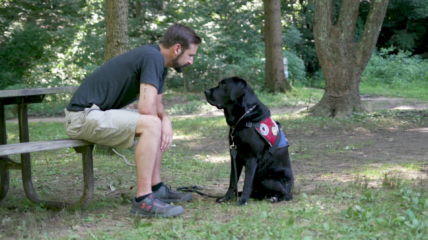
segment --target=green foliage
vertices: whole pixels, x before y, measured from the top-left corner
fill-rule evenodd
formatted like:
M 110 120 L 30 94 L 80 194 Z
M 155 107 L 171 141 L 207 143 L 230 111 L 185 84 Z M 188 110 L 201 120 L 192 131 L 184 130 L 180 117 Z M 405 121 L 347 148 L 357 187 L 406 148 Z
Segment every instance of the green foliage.
M 33 62 L 43 58 L 43 45 L 39 43 L 48 41 L 49 35 L 47 31 L 39 28 L 35 23 L 30 23 L 21 27 L 17 24 L 11 29 L 4 41 L 3 46 L 0 52 L 0 65 L 2 66 L 2 70 L 0 73 L 0 77 L 3 81 L 0 81 L 0 89 L 4 89 L 8 86 L 21 83 L 20 79 L 22 79 L 26 73 L 26 71 L 32 67 Z M 37 38 L 37 42 L 33 40 Z M 47 60 L 45 56 L 43 60 Z
M 57 79 L 68 80 L 68 84 L 77 82 L 70 79 L 79 77 L 73 69 L 70 62 L 63 61 L 69 50 L 69 45 L 73 42 L 78 31 L 78 26 L 82 24 L 82 18 L 88 17 L 82 10 L 87 4 L 84 0 L 74 1 L 66 1 L 54 0 L 47 2 L 25 1 L 4 1 L 4 5 L 0 9 L 0 28 L 3 34 L 0 37 L 0 63 L 2 66 L 0 89 L 14 89 L 13 84 L 28 84 L 34 87 L 55 86 Z
M 288 46 L 286 49 L 297 53 L 297 55 L 303 60 L 305 67 L 305 71 L 310 75 L 314 74 L 319 68 L 314 42 L 313 28 L 314 10 L 314 0 L 308 1 L 281 1 L 281 8 L 283 12 L 282 16 L 285 20 L 289 34 L 285 33 L 284 36 L 284 44 Z M 299 33 L 295 32 L 294 29 L 297 29 Z M 289 41 L 293 39 L 298 41 Z M 296 37 L 299 36 L 300 40 Z
M 428 74 L 426 70 L 428 67 L 428 61 L 424 60 L 417 56 L 411 56 L 411 53 L 407 51 L 403 51 L 399 50 L 397 54 L 391 54 L 396 50 L 394 47 L 386 48 L 381 49 L 379 53 L 374 53 L 363 74 L 361 80 L 363 87 L 367 88 L 372 87 L 379 87 L 398 90 L 402 93 L 398 96 L 404 96 L 405 92 L 408 91 L 413 95 L 408 97 L 418 98 L 427 93 L 423 90 L 428 88 Z M 414 89 L 420 92 L 415 94 Z
M 105 4 L 103 0 L 60 0 L 38 1 L 24 0 L 20 1 L 4 0 L 0 7 L 0 64 L 0 89 L 9 89 L 77 85 L 89 74 L 102 64 L 105 38 Z M 183 75 L 170 71 L 166 85 L 179 91 L 184 90 L 197 92 L 215 85 L 220 79 L 236 75 L 245 78 L 256 90 L 263 90 L 265 76 L 264 15 L 262 1 L 246 0 L 231 1 L 225 0 L 213 1 L 197 0 L 191 1 L 129 0 L 129 32 L 131 49 L 143 44 L 157 44 L 165 31 L 172 23 L 178 22 L 191 26 L 203 39 L 193 66 L 186 69 Z M 387 47 L 394 45 L 396 49 L 387 53 L 374 56 L 363 77 L 362 83 L 364 91 L 370 87 L 377 90 L 384 90 L 380 84 L 387 84 L 389 90 L 413 86 L 419 89 L 426 89 L 426 75 L 419 70 L 426 67 L 425 61 L 411 57 L 409 52 L 397 52 L 401 50 L 421 54 L 427 51 L 426 34 L 428 10 L 427 0 L 391 0 L 379 39 L 378 46 Z M 284 53 L 288 60 L 289 80 L 296 86 L 306 86 L 325 87 L 320 74 L 314 43 L 313 31 L 314 1 L 293 1 L 281 1 Z M 361 36 L 370 6 L 369 1 L 362 1 L 354 41 L 358 41 Z M 31 106 L 31 112 L 44 111 L 49 115 L 61 112 L 62 106 L 53 105 Z M 335 0 L 335 20 L 337 17 L 340 0 Z M 51 101 L 64 102 L 61 96 Z M 417 92 L 422 96 L 425 92 Z
M 285 51 L 285 54 L 284 54 L 288 61 L 288 70 L 289 74 L 288 78 L 294 82 L 299 81 L 297 82 L 305 83 L 307 82 L 306 77 L 306 73 L 304 63 L 302 59 L 298 57 L 295 53 L 289 51 Z
M 388 47 L 392 45 L 396 46 L 399 50 L 408 50 L 420 54 L 428 51 L 428 47 L 425 43 L 427 39 L 426 36 L 427 23 L 426 19 L 428 15 L 428 2 L 425 0 L 411 0 L 407 1 L 397 0 L 391 0 L 389 4 L 385 19 L 382 27 L 382 31 L 379 37 L 377 47 Z
M 397 54 L 390 54 L 396 49 L 393 47 L 381 49 L 379 53 L 375 53 L 372 57 L 363 74 L 366 79 L 370 79 L 370 83 L 375 85 L 380 83 L 388 85 L 393 85 L 401 88 L 403 85 L 410 84 L 426 83 L 428 80 L 428 74 L 425 70 L 428 66 L 428 61 L 424 61 L 419 57 L 411 57 L 411 53 L 407 51 L 403 51 L 399 50 Z

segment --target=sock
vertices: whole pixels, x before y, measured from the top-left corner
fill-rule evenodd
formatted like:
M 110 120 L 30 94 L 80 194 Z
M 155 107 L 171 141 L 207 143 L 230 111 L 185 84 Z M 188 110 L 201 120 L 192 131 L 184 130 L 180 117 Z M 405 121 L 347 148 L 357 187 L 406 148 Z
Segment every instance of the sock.
M 138 197 L 136 197 L 136 202 L 139 202 L 143 200 L 151 194 L 152 193 Z
M 164 185 L 163 182 L 161 182 L 153 186 L 152 187 L 152 191 L 154 192 L 158 190 Z

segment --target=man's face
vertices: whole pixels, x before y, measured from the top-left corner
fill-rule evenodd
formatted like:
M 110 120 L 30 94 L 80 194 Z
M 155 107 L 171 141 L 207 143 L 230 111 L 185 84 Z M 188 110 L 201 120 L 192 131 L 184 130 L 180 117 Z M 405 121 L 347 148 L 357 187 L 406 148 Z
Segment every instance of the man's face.
M 172 64 L 173 62 L 173 67 L 176 71 L 180 73 L 183 72 L 183 68 L 189 65 L 192 65 L 193 63 L 194 57 L 196 54 L 198 47 L 198 45 L 192 44 L 191 43 L 190 48 L 184 51 L 181 51 L 177 57 L 173 59 Z

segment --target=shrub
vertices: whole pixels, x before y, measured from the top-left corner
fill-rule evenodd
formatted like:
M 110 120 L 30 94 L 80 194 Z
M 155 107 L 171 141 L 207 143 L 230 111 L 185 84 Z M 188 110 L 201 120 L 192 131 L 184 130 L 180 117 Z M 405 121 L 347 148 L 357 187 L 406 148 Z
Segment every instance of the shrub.
M 399 50 L 397 54 L 390 54 L 396 50 L 397 48 L 391 47 L 389 48 L 382 48 L 379 53 L 374 53 L 362 76 L 362 82 L 371 86 L 382 85 L 389 85 L 389 87 L 398 88 L 412 88 L 418 85 L 426 85 L 428 80 L 428 72 L 425 70 L 428 69 L 428 61 L 422 59 L 418 56 L 411 56 L 411 52 Z

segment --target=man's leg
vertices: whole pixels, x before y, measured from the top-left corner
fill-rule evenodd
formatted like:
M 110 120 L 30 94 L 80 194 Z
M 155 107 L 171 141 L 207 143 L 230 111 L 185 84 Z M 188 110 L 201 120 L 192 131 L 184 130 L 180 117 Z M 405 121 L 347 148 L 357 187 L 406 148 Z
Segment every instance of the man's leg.
M 161 164 L 163 156 L 163 151 L 161 151 L 159 147 L 158 150 L 154 167 L 152 175 L 152 190 L 156 197 L 160 198 L 162 200 L 167 203 L 171 203 L 184 202 L 192 200 L 193 197 L 191 193 L 187 193 L 173 191 L 171 188 L 163 184 L 161 180 Z
M 151 188 L 152 186 L 152 177 L 156 163 L 158 150 L 160 145 L 161 129 L 161 124 L 160 119 L 154 116 L 146 115 L 140 115 L 137 125 L 136 129 L 136 133 L 139 137 L 135 150 L 135 159 L 137 170 L 137 197 L 141 196 L 146 195 L 152 192 Z
M 136 135 L 140 137 L 136 146 L 135 155 L 135 159 L 137 170 L 137 197 L 133 200 L 130 213 L 135 216 L 146 217 L 172 217 L 180 215 L 184 213 L 182 206 L 173 206 L 165 203 L 157 198 L 152 192 L 152 178 L 157 160 L 158 149 L 160 149 L 161 125 L 160 119 L 154 116 L 146 115 L 140 115 L 136 129 Z
M 152 175 L 152 186 L 159 184 L 161 181 L 161 174 L 160 176 L 161 170 L 161 164 L 163 156 L 163 151 L 160 150 L 160 147 L 159 147 L 156 155 L 156 159 Z M 160 143 L 159 144 L 160 146 Z

